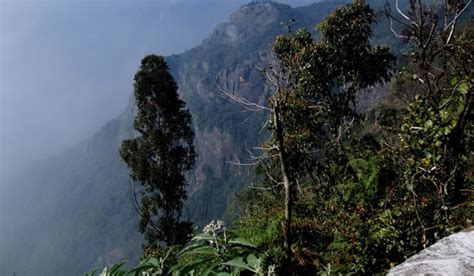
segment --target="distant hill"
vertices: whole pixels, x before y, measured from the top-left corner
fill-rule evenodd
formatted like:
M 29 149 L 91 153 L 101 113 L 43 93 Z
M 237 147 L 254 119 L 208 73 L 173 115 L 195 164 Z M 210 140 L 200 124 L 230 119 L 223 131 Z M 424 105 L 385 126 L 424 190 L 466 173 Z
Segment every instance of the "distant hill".
M 130 196 L 131 183 L 128 176 L 128 170 L 117 153 L 122 140 L 133 135 L 132 122 L 135 108 L 132 97 L 129 104 L 121 116 L 109 122 L 93 137 L 58 156 L 44 160 L 19 175 L 8 180 L 5 199 L 0 202 L 0 275 L 67 275 L 78 275 L 93 267 L 100 267 L 122 259 L 135 260 L 139 257 L 141 240 L 137 230 L 138 216 L 134 209 Z M 276 35 L 285 32 L 281 23 L 296 19 L 295 29 L 302 26 L 311 29 L 342 2 L 323 2 L 295 8 L 286 5 L 264 1 L 257 1 L 242 7 L 233 14 L 228 22 L 218 25 L 212 34 L 198 46 L 181 54 L 166 57 L 172 72 L 179 86 L 179 93 L 188 106 L 193 116 L 196 135 L 196 147 L 199 157 L 195 171 L 190 176 L 189 199 L 186 205 L 185 215 L 197 224 L 202 224 L 214 218 L 225 216 L 227 203 L 232 196 L 251 180 L 250 168 L 235 166 L 232 162 L 247 162 L 249 157 L 248 150 L 260 144 L 266 133 L 262 125 L 264 114 L 245 112 L 236 104 L 222 97 L 217 89 L 224 86 L 250 101 L 265 104 L 270 94 L 264 84 L 260 68 L 266 66 L 271 58 L 271 45 Z M 378 27 L 378 39 L 388 41 L 390 37 L 386 29 Z M 365 97 L 366 106 L 372 106 L 377 99 Z

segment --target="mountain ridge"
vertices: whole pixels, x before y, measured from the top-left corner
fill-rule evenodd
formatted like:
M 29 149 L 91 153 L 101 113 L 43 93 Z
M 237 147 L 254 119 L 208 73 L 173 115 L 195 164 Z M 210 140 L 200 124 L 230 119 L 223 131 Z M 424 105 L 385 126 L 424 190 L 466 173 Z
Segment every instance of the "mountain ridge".
M 133 186 L 128 176 L 128 171 L 118 154 L 121 141 L 133 135 L 133 115 L 135 111 L 133 96 L 120 117 L 110 121 L 88 140 L 61 154 L 43 161 L 22 174 L 9 185 L 24 187 L 2 199 L 1 210 L 8 213 L 8 223 L 2 223 L 0 241 L 4 249 L 0 251 L 0 275 L 16 273 L 50 275 L 76 275 L 95 266 L 100 267 L 126 258 L 132 262 L 138 258 L 141 239 L 136 229 L 138 218 L 129 193 Z M 265 67 L 271 58 L 269 51 L 276 35 L 284 32 L 281 23 L 294 18 L 298 20 L 294 28 L 305 26 L 310 29 L 343 1 L 335 3 L 316 3 L 303 7 L 293 8 L 287 5 L 274 3 L 253 3 L 243 6 L 232 15 L 229 22 L 220 24 L 201 44 L 180 54 L 165 57 L 178 84 L 180 97 L 185 101 L 193 116 L 197 151 L 199 155 L 195 171 L 190 177 L 190 196 L 185 206 L 185 215 L 199 225 L 225 214 L 228 200 L 247 183 L 251 174 L 250 169 L 233 165 L 229 162 L 240 160 L 244 163 L 249 157 L 247 150 L 260 144 L 266 136 L 261 131 L 265 115 L 244 113 L 240 106 L 222 97 L 219 93 L 220 86 L 226 85 L 233 92 L 253 102 L 265 104 L 270 93 L 265 86 L 260 67 Z M 26 261 L 21 267 L 11 267 L 19 258 Z

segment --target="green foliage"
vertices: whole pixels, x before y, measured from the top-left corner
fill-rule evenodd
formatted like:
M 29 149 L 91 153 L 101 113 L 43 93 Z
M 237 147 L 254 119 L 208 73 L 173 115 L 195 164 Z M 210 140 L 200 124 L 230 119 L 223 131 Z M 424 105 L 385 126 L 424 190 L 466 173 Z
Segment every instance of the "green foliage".
M 369 41 L 371 34 L 370 26 L 376 18 L 362 1 L 355 2 L 338 10 L 320 25 L 321 42 L 315 43 L 307 31 L 302 30 L 276 38 L 275 51 L 282 64 L 286 85 L 277 96 L 284 100 L 285 143 L 291 154 L 292 173 L 299 180 L 294 192 L 296 196 L 293 223 L 293 258 L 290 270 L 300 274 L 313 274 L 318 272 L 371 274 L 383 272 L 440 238 L 469 225 L 473 216 L 472 203 L 472 182 L 469 178 L 468 160 L 472 160 L 472 52 L 472 40 L 465 31 L 452 36 L 451 44 L 446 45 L 447 34 L 441 34 L 424 44 L 417 42 L 417 34 L 426 38 L 430 29 L 424 27 L 406 34 L 413 35 L 414 49 L 408 51 L 407 64 L 391 85 L 392 93 L 382 107 L 375 109 L 365 121 L 354 109 L 357 91 L 388 80 L 393 59 L 385 48 L 371 48 Z M 245 235 L 255 228 L 271 229 L 272 221 L 262 214 L 281 212 L 282 192 L 273 181 L 280 175 L 276 166 L 271 165 L 262 170 L 261 190 L 247 190 L 259 195 L 241 197 L 243 210 L 236 229 Z M 274 248 L 271 237 L 257 235 L 269 249 Z M 429 16 L 431 9 L 421 14 L 413 11 L 412 15 Z M 439 21 L 422 19 L 430 26 Z
M 128 276 L 151 275 L 246 275 L 250 273 L 254 275 L 275 275 L 275 266 L 268 255 L 246 240 L 229 234 L 226 229 L 223 222 L 218 220 L 217 223 L 213 221 L 204 228 L 203 233 L 194 235 L 189 244 L 183 249 L 179 251 L 177 246 L 172 246 L 168 248 L 161 253 L 157 252 L 149 252 L 152 256 L 146 258 L 137 265 L 131 268 L 126 268 L 124 261 L 115 264 L 110 268 L 105 268 L 98 276 Z M 85 276 L 93 276 L 97 275 L 97 269 L 85 274 Z
M 405 233 L 416 235 L 417 249 L 432 243 L 441 237 L 468 226 L 468 221 L 472 218 L 473 212 L 468 206 L 472 199 L 473 182 L 469 178 L 468 160 L 473 157 L 472 136 L 474 130 L 472 124 L 474 80 L 473 70 L 474 36 L 472 29 L 472 19 L 460 30 L 455 30 L 455 27 L 445 28 L 438 16 L 431 8 L 416 1 L 412 3 L 412 9 L 420 9 L 423 13 L 413 13 L 413 20 L 422 23 L 413 24 L 404 31 L 412 47 L 408 59 L 411 70 L 404 73 L 409 75 L 416 93 L 414 98 L 405 110 L 401 126 L 395 142 L 397 146 L 390 157 L 396 170 L 400 183 L 404 188 L 405 196 L 410 199 L 404 207 L 413 213 L 414 223 L 406 226 Z M 455 18 L 464 4 L 459 0 L 456 5 L 442 7 L 446 19 Z M 430 32 L 425 25 L 436 31 Z
M 232 231 L 240 237 L 247 239 L 257 246 L 265 248 L 276 248 L 280 246 L 282 239 L 283 208 L 281 202 L 283 199 L 281 185 L 275 186 L 273 181 L 266 178 L 267 169 L 266 164 L 261 163 L 256 167 L 257 175 L 255 181 L 248 187 L 239 192 L 230 206 L 231 213 L 234 218 Z
M 270 82 L 277 87 L 270 101 L 271 119 L 269 125 L 272 135 L 266 144 L 269 154 L 273 157 L 272 161 L 280 164 L 280 172 L 271 179 L 280 179 L 284 187 L 284 201 L 283 246 L 285 253 L 285 268 L 288 274 L 292 272 L 287 263 L 291 260 L 293 198 L 295 193 L 295 185 L 309 178 L 319 178 L 313 182 L 314 189 L 333 189 L 343 172 L 340 165 L 346 163 L 349 157 L 345 151 L 354 129 L 359 124 L 359 117 L 356 111 L 356 92 L 387 81 L 390 77 L 395 58 L 386 47 L 372 48 L 370 41 L 373 35 L 370 25 L 375 22 L 375 12 L 362 0 L 339 8 L 319 25 L 321 36 L 320 41 L 314 41 L 310 33 L 305 28 L 293 33 L 291 29 L 291 20 L 288 28 L 291 34 L 278 36 L 274 44 L 274 51 L 278 59 L 278 69 L 270 69 Z
M 2 216 L 8 223 L 1 226 L 0 274 L 35 275 L 57 275 L 78 274 L 88 268 L 103 265 L 118 258 L 138 259 L 141 240 L 136 230 L 136 213 L 130 200 L 128 171 L 117 155 L 117 148 L 124 137 L 133 137 L 131 126 L 135 109 L 132 103 L 124 114 L 109 123 L 91 139 L 61 155 L 41 162 L 15 179 L 5 180 L 1 183 L 14 188 L 18 191 L 3 198 L 6 206 L 16 207 L 3 209 Z M 261 116 L 242 112 L 239 107 L 216 96 L 215 76 L 225 75 L 229 72 L 241 72 L 247 82 L 238 84 L 238 92 L 255 102 L 264 103 L 266 99 L 262 92 L 262 79 L 258 69 L 271 56 L 265 51 L 281 30 L 280 22 L 295 18 L 298 25 L 293 28 L 312 25 L 340 5 L 337 1 L 324 2 L 292 9 L 288 6 L 277 5 L 278 16 L 273 22 L 264 10 L 259 16 L 249 13 L 250 20 L 246 20 L 237 43 L 230 43 L 224 39 L 225 33 L 211 37 L 201 45 L 182 54 L 165 57 L 179 85 L 181 97 L 192 114 L 197 133 L 216 128 L 221 133 L 228 133 L 232 141 L 231 148 L 219 148 L 217 158 L 202 150 L 205 174 L 197 170 L 199 189 L 192 194 L 185 204 L 191 212 L 192 221 L 200 225 L 212 218 L 222 217 L 229 198 L 248 182 L 248 174 L 226 162 L 235 155 L 242 161 L 248 156 L 246 149 L 261 144 Z M 411 193 L 402 193 L 396 175 L 385 174 L 379 183 L 393 182 L 388 188 L 378 186 L 377 193 L 388 194 L 390 199 L 383 203 L 383 209 L 390 209 L 395 222 L 385 218 L 372 227 L 381 229 L 377 237 L 393 228 L 400 229 L 396 234 L 399 239 L 386 240 L 390 245 L 402 242 L 405 246 L 404 255 L 390 260 L 402 260 L 421 248 L 410 244 L 419 244 L 421 231 L 416 220 Z M 252 214 L 236 221 L 233 225 L 245 224 L 247 228 L 236 234 L 265 249 L 270 247 L 272 258 L 278 260 L 282 213 L 275 205 L 283 201 L 274 183 L 264 187 L 271 190 L 271 196 L 253 198 Z M 311 244 L 324 244 L 333 234 L 327 234 L 337 220 L 315 220 L 323 198 L 332 194 L 323 189 L 309 194 L 296 212 L 302 239 L 295 242 L 294 250 L 304 249 L 316 267 L 338 269 L 338 265 L 322 260 L 318 263 L 316 255 L 324 251 L 324 247 L 309 250 Z M 402 120 L 401 111 L 420 89 L 412 79 L 417 70 L 401 63 L 399 68 L 405 67 L 404 80 L 397 78 L 388 100 L 374 111 L 374 124 L 384 124 L 383 132 L 399 133 L 397 126 Z M 390 32 L 389 22 L 383 20 L 373 26 L 375 36 L 371 40 L 373 45 L 389 45 L 396 56 L 405 53 L 393 47 L 394 43 L 403 43 Z M 448 211 L 462 222 L 467 217 L 473 217 L 472 198 L 470 205 L 461 202 Z M 333 181 L 337 184 L 355 182 L 352 169 L 333 161 L 334 179 L 351 177 L 349 182 Z M 370 148 L 380 147 L 380 133 L 371 133 L 380 127 L 367 122 L 364 131 L 373 136 Z M 386 150 L 374 154 L 382 159 L 381 166 L 385 169 L 394 167 L 393 163 L 384 161 L 393 158 Z M 348 149 L 368 148 L 368 143 L 349 144 Z M 214 160 L 222 160 L 222 174 L 215 172 Z M 470 176 L 465 185 L 472 183 L 474 159 L 470 157 Z M 469 49 L 469 39 L 455 49 Z M 334 213 L 335 204 L 319 212 Z M 249 193 L 263 195 L 262 190 L 251 188 Z M 459 35 L 465 36 L 474 29 L 472 25 Z M 467 55 L 464 64 L 474 64 Z M 364 221 L 354 229 L 362 229 L 366 225 Z M 357 154 L 349 160 L 364 158 Z M 259 180 L 251 186 L 262 186 Z M 19 259 L 23 260 L 21 266 L 15 265 Z M 314 191 L 310 188 L 297 194 Z M 401 210 L 406 210 L 402 216 L 397 215 Z M 345 206 L 346 213 L 354 211 Z M 419 207 L 425 201 L 420 197 Z M 317 35 L 309 28 L 315 39 Z M 369 1 L 378 4 L 384 1 Z M 321 176 L 313 173 L 315 179 Z M 396 142 L 389 146 L 399 146 Z M 203 67 L 209 64 L 209 70 Z
M 160 242 L 164 242 L 169 245 L 174 244 L 185 244 L 191 229 L 191 224 L 181 221 L 183 202 L 186 198 L 186 185 L 185 172 L 191 169 L 195 160 L 195 153 L 193 143 L 194 134 L 191 128 L 191 115 L 185 107 L 185 103 L 179 99 L 177 92 L 177 86 L 163 57 L 152 55 L 143 58 L 140 68 L 135 76 L 135 98 L 138 111 L 133 125 L 140 135 L 136 138 L 124 141 L 120 150 L 120 154 L 131 170 L 131 177 L 141 188 L 141 202 L 138 208 L 141 216 L 139 231 L 144 234 L 148 243 L 146 247 L 157 248 Z
M 267 246 L 271 244 L 276 245 L 278 240 L 279 236 L 282 231 L 282 223 L 283 219 L 282 212 L 271 214 L 266 214 L 264 219 L 260 216 L 259 218 L 255 213 L 255 216 L 249 216 L 245 218 L 245 220 L 237 222 L 235 231 L 241 236 L 246 238 L 258 246 Z
M 291 155 L 289 159 L 295 175 L 304 176 L 309 173 L 316 173 L 322 182 L 333 183 L 340 173 L 337 162 L 346 162 L 345 152 L 353 131 L 357 127 L 360 117 L 355 108 L 357 92 L 389 80 L 395 59 L 386 47 L 372 47 L 370 41 L 373 35 L 371 26 L 377 20 L 374 11 L 362 1 L 356 1 L 355 3 L 340 7 L 323 21 L 319 26 L 321 37 L 320 41 L 314 41 L 307 30 L 301 29 L 293 33 L 278 36 L 274 44 L 274 49 L 284 74 L 286 84 L 278 91 L 276 96 L 282 103 L 282 118 L 287 150 Z
M 161 268 L 160 261 L 155 258 L 150 257 L 145 260 L 141 261 L 137 266 L 131 268 L 127 268 L 124 266 L 126 262 L 124 261 L 119 262 L 113 265 L 110 268 L 106 267 L 104 269 L 99 275 L 96 269 L 92 271 L 84 274 L 87 276 L 129 276 L 152 275 L 165 275 Z
M 354 139 L 354 132 L 359 124 L 360 118 L 356 111 L 356 93 L 364 89 L 382 83 L 390 78 L 395 59 L 386 47 L 372 47 L 370 40 L 373 35 L 370 27 L 375 21 L 376 17 L 374 11 L 362 1 L 357 1 L 352 4 L 340 7 L 319 25 L 321 36 L 320 41 L 314 41 L 310 33 L 305 28 L 292 33 L 278 36 L 274 44 L 274 50 L 279 62 L 279 74 L 275 77 L 279 83 L 275 95 L 271 100 L 272 118 L 270 129 L 273 135 L 267 143 L 271 155 L 279 158 L 273 162 L 281 163 L 281 171 L 275 174 L 275 170 L 270 171 L 269 179 L 282 179 L 285 187 L 285 207 L 284 242 L 288 260 L 289 256 L 288 244 L 291 236 L 295 236 L 296 243 L 306 244 L 305 235 L 314 235 L 309 228 L 314 219 L 307 217 L 312 212 L 296 208 L 296 236 L 291 229 L 292 194 L 298 195 L 295 185 L 306 185 L 305 189 L 318 190 L 316 194 L 311 192 L 313 199 L 320 202 L 331 196 L 338 182 L 344 180 L 345 165 L 351 158 L 348 148 Z M 373 176 L 368 179 L 360 179 L 362 183 L 347 184 L 345 188 L 352 198 L 357 191 L 355 186 L 366 185 L 361 188 L 370 187 L 375 192 Z M 314 254 L 315 252 L 301 248 L 308 252 L 302 254 Z M 306 261 L 301 261 L 302 266 L 306 266 Z M 300 222 L 305 225 L 298 228 Z M 303 189 L 298 187 L 299 193 Z
M 182 275 L 223 275 L 287 273 L 306 275 L 339 273 L 372 274 L 382 273 L 443 236 L 469 225 L 473 216 L 472 199 L 472 177 L 468 168 L 472 155 L 472 52 L 472 27 L 463 33 L 453 32 L 453 36 L 440 35 L 424 44 L 418 41 L 430 35 L 426 33 L 437 20 L 420 18 L 422 27 L 403 33 L 410 36 L 409 42 L 415 42 L 403 70 L 391 84 L 392 99 L 399 98 L 396 102 L 386 102 L 363 121 L 364 116 L 356 112 L 355 107 L 358 91 L 389 80 L 394 59 L 387 48 L 372 47 L 370 41 L 372 37 L 371 25 L 376 21 L 375 13 L 360 0 L 337 10 L 319 26 L 321 41 L 315 42 L 305 29 L 277 38 L 274 47 L 281 66 L 283 83 L 272 102 L 281 104 L 284 144 L 288 148 L 291 177 L 296 180 L 290 192 L 296 196 L 293 207 L 291 257 L 289 263 L 279 245 L 285 240 L 283 211 L 284 189 L 280 180 L 284 173 L 279 167 L 281 160 L 258 165 L 256 181 L 240 194 L 233 207 L 237 216 L 232 230 L 228 231 L 220 221 L 207 225 L 203 233 L 195 235 L 189 244 L 177 254 L 167 253 L 150 267 L 145 263 L 142 267 L 156 273 Z M 424 13 L 411 12 L 410 16 L 435 16 L 428 10 Z M 120 263 L 111 268 L 115 271 L 126 271 Z M 415 20 L 408 28 L 415 28 L 420 21 Z M 442 45 L 443 40 L 451 39 L 452 44 Z M 267 144 L 276 144 L 273 136 Z
M 359 159 L 355 159 L 348 162 L 348 167 L 354 170 L 355 176 L 354 182 L 350 182 L 345 184 L 340 185 L 341 192 L 343 196 L 344 201 L 348 203 L 356 204 L 358 203 L 364 205 L 370 204 L 374 198 L 377 192 L 378 186 L 378 182 L 380 174 L 380 161 L 375 157 L 370 157 L 370 160 Z
M 257 275 L 272 275 L 271 272 L 274 268 L 268 255 L 261 251 L 251 243 L 244 239 L 232 237 L 226 229 L 222 221 L 213 221 L 204 228 L 203 233 L 193 237 L 190 244 L 179 253 L 180 260 L 177 265 L 170 270 L 179 275 L 193 274 L 194 275 L 239 275 L 244 272 L 250 272 Z

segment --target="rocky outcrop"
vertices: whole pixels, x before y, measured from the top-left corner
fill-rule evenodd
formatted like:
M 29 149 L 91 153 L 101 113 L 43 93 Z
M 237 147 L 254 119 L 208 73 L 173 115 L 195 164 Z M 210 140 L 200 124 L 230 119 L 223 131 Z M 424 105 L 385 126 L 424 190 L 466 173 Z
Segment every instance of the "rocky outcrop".
M 474 227 L 465 231 L 451 235 L 441 240 L 411 257 L 401 264 L 390 270 L 388 275 L 467 275 L 474 275 Z

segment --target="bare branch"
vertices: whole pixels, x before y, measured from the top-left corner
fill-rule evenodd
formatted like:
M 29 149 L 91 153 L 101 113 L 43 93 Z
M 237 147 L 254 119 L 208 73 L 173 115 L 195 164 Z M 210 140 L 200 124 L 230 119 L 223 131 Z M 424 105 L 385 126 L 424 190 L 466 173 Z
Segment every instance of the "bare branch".
M 455 25 L 459 18 L 467 9 L 471 4 L 472 2 L 472 0 L 469 0 L 469 1 L 464 7 L 461 11 L 457 12 L 455 16 L 451 22 L 447 25 L 446 24 L 445 31 L 446 31 L 453 25 Z
M 271 111 L 271 109 L 262 105 L 257 104 L 237 95 L 230 92 L 225 89 L 220 87 L 219 90 L 223 96 L 243 106 L 248 110 L 257 112 L 262 110 Z
M 248 188 L 253 189 L 268 191 L 273 189 L 265 187 L 261 187 L 253 186 L 252 184 L 248 186 L 250 187 Z
M 268 81 L 277 89 L 279 88 L 279 85 L 278 80 L 274 79 L 272 75 L 271 76 L 268 70 L 265 70 L 265 75 Z
M 439 110 L 443 109 L 446 105 L 450 103 L 456 91 L 458 90 L 459 86 L 466 82 L 466 80 L 462 80 L 462 81 L 457 82 L 453 89 L 452 90 L 450 97 L 438 108 Z
M 254 149 L 265 151 L 278 150 L 278 148 L 275 144 L 274 146 L 268 147 L 254 147 Z
M 393 20 L 394 21 L 392 17 L 390 17 L 390 29 L 393 34 L 398 38 L 408 39 L 409 37 L 404 35 L 398 34 L 394 28 L 393 24 Z
M 280 181 L 278 181 L 275 179 L 273 177 L 266 166 L 264 166 L 265 173 L 270 180 L 275 183 L 279 186 L 279 185 L 283 185 L 284 183 Z
M 408 21 L 412 22 L 412 20 L 404 13 L 403 13 L 399 7 L 399 0 L 396 0 L 396 8 L 398 13 L 404 18 Z
M 270 115 L 268 115 L 266 119 L 265 119 L 263 124 L 262 125 L 261 130 L 260 128 L 260 133 L 264 131 L 267 127 L 270 121 Z
M 242 163 L 239 161 L 240 162 L 227 161 L 225 162 L 232 165 L 245 166 L 254 166 L 260 163 L 261 161 L 262 160 L 258 160 L 258 161 L 250 163 Z

